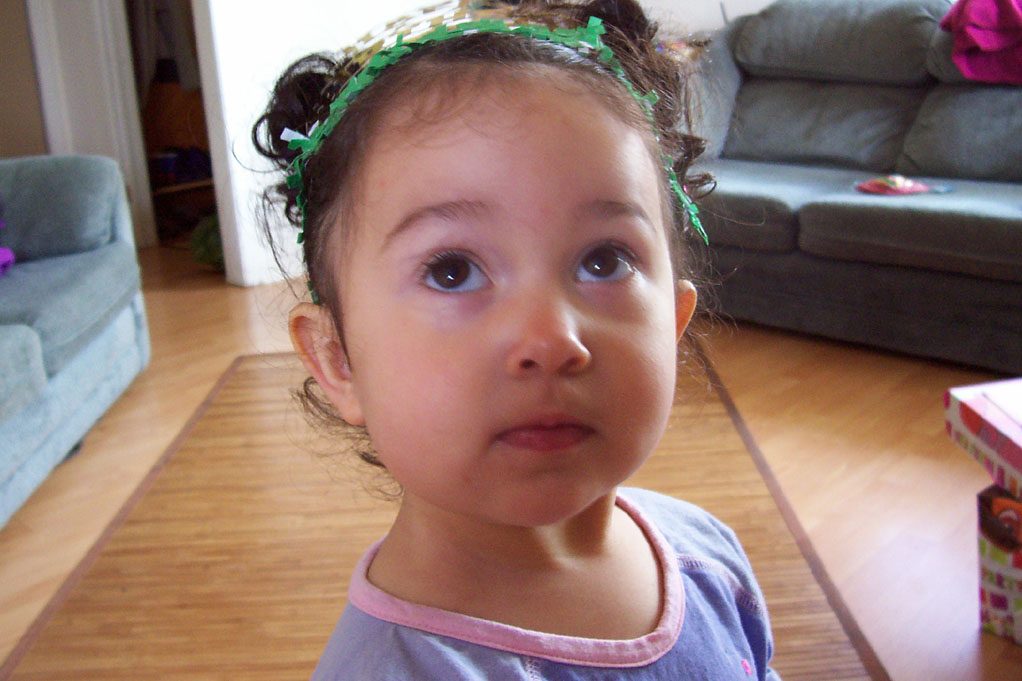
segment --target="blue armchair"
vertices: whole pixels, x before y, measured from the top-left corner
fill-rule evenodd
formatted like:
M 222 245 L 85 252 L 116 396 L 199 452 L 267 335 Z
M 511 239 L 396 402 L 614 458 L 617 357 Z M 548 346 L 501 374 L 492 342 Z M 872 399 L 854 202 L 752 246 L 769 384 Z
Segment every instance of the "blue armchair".
M 0 527 L 8 520 L 56 466 L 72 452 L 85 435 L 148 363 L 150 351 L 148 332 L 131 221 L 123 180 L 116 162 L 102 157 L 49 156 L 0 160 L 0 193 L 5 205 L 0 245 L 12 249 L 17 262 L 0 277 Z

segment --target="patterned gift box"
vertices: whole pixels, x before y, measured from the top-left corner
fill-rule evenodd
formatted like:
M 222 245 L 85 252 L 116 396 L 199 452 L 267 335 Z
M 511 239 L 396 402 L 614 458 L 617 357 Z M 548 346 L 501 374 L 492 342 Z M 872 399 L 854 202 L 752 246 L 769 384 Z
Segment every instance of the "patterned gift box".
M 1012 639 L 1022 645 L 1022 503 L 1002 489 L 993 484 L 978 495 L 979 529 L 980 596 L 981 626 L 985 631 Z
M 980 586 L 980 612 L 982 630 L 1022 643 L 1022 500 L 1022 378 L 993 383 L 953 388 L 945 394 L 944 406 L 947 431 L 951 439 L 985 467 L 995 484 L 978 494 Z
M 985 466 L 994 482 L 1017 498 L 1022 496 L 1022 378 L 998 382 L 954 388 L 947 391 L 944 400 L 946 428 L 952 440 Z
M 992 634 L 1013 640 L 1016 644 L 1022 644 L 1022 599 L 1017 592 L 1011 593 L 986 584 L 981 584 L 980 595 L 981 626 L 982 630 Z

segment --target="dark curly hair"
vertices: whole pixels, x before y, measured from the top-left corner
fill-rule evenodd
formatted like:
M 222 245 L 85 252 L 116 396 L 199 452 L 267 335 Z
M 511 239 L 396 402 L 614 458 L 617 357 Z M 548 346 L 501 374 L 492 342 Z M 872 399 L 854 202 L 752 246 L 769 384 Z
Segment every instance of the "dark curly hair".
M 692 135 L 686 86 L 694 64 L 657 44 L 657 27 L 634 0 L 593 0 L 586 2 L 525 0 L 500 3 L 516 22 L 564 28 L 584 27 L 592 16 L 601 19 L 606 29 L 603 42 L 610 47 L 628 78 L 639 92 L 655 91 L 659 97 L 653 108 L 653 131 L 649 119 L 613 71 L 594 56 L 583 54 L 563 45 L 514 34 L 480 32 L 438 42 L 419 48 L 387 68 L 350 103 L 337 125 L 307 162 L 303 174 L 304 217 L 298 202 L 299 190 L 283 180 L 265 190 L 262 209 L 268 213 L 282 209 L 289 222 L 304 233 L 303 249 L 310 289 L 331 312 L 343 347 L 343 314 L 336 294 L 337 272 L 333 249 L 347 237 L 330 239 L 334 224 L 351 224 L 358 170 L 384 113 L 417 95 L 438 87 L 457 93 L 483 84 L 504 73 L 510 76 L 536 64 L 550 66 L 572 73 L 618 116 L 650 138 L 651 151 L 658 166 L 665 155 L 688 193 L 700 197 L 713 187 L 710 176 L 689 174 L 692 164 L 705 148 L 705 141 Z M 330 105 L 357 70 L 349 55 L 312 54 L 292 64 L 277 81 L 269 104 L 251 132 L 256 149 L 285 174 L 298 154 L 280 136 L 287 129 L 305 132 L 328 116 Z M 675 225 L 670 234 L 671 259 L 678 278 L 697 280 L 690 230 L 686 230 L 687 213 L 674 204 L 665 173 L 661 173 L 661 194 L 664 198 L 666 224 Z M 297 394 L 311 417 L 330 426 L 346 426 L 309 377 Z M 356 437 L 353 446 L 365 461 L 380 466 L 363 428 L 345 427 Z M 278 244 L 266 220 L 268 240 L 280 263 Z

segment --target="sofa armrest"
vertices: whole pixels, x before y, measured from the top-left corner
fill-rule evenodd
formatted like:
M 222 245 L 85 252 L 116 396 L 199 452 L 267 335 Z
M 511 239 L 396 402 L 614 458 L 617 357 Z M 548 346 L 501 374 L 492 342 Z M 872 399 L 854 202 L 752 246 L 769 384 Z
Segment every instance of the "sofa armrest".
M 737 93 L 744 77 L 733 59 L 731 45 L 734 33 L 734 24 L 709 35 L 710 43 L 693 73 L 689 92 L 693 118 L 692 133 L 707 140 L 707 148 L 703 156 L 708 159 L 719 158 L 723 149 L 730 125 Z
M 11 248 L 19 262 L 94 250 L 115 241 L 126 241 L 133 246 L 134 239 L 123 179 L 117 163 L 111 159 L 97 156 L 40 156 L 0 160 L 0 194 L 5 204 L 3 218 L 6 227 L 0 232 L 0 246 Z

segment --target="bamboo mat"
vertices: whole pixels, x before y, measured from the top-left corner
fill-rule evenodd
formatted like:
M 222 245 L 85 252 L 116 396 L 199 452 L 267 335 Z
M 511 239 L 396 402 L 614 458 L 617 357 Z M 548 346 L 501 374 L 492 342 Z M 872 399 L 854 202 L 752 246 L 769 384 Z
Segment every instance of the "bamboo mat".
M 231 365 L 205 402 L 0 669 L 0 679 L 36 680 L 247 679 L 307 679 L 345 603 L 347 577 L 364 548 L 384 533 L 395 510 L 393 503 L 366 495 L 362 470 L 314 454 L 324 443 L 314 438 L 287 392 L 304 377 L 294 355 L 242 356 Z M 885 680 L 889 679 L 834 590 L 726 392 L 708 365 L 708 378 L 688 378 L 662 446 L 630 483 L 701 504 L 734 528 L 744 545 L 768 600 L 776 643 L 774 666 L 786 681 Z

